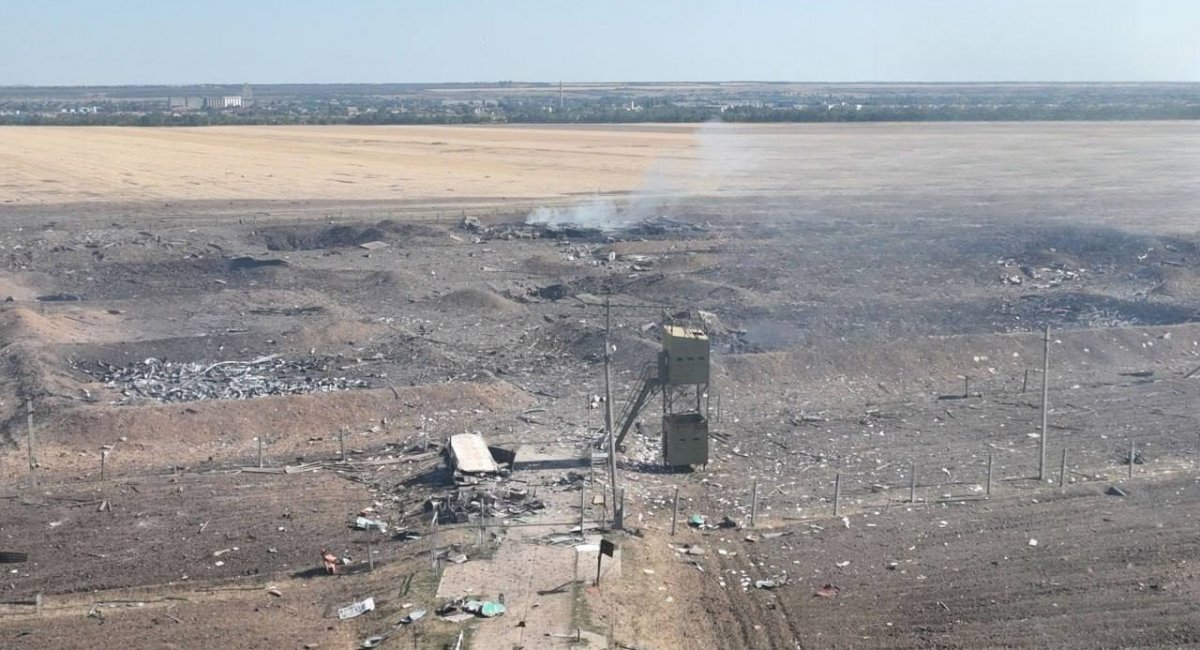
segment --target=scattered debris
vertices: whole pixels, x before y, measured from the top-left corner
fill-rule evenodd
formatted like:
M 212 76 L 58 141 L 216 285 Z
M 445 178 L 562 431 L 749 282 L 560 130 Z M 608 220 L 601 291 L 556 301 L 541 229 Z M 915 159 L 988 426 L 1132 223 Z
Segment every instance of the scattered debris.
M 475 617 L 492 618 L 504 615 L 507 607 L 501 602 L 491 601 L 484 601 L 473 599 L 458 598 L 444 604 L 436 610 L 438 615 L 444 620 L 452 622 L 461 622 Z
M 1033 539 L 1031 538 L 1028 543 L 1028 545 L 1032 547 L 1036 547 L 1038 545 L 1038 541 L 1037 539 Z
M 506 612 L 506 608 L 504 604 L 492 601 L 480 601 L 470 600 L 463 603 L 462 607 L 463 611 L 473 613 L 485 618 L 492 618 L 501 616 Z
M 834 598 L 839 594 L 840 588 L 829 583 L 827 583 L 814 592 L 814 597 L 827 598 Z
M 412 624 L 424 618 L 428 611 L 424 609 L 414 609 L 403 618 L 401 622 L 404 624 Z
M 357 617 L 367 612 L 375 610 L 375 603 L 373 597 L 369 597 L 361 601 L 356 602 L 348 606 L 338 609 L 337 614 L 339 620 L 345 620 Z
M 370 519 L 366 517 L 360 516 L 355 519 L 354 528 L 360 530 L 375 530 L 381 533 L 386 533 L 389 525 L 383 521 Z
M 768 579 L 758 580 L 753 583 L 756 589 L 773 589 L 786 584 L 786 578 L 770 578 Z
M 362 379 L 320 376 L 332 369 L 329 361 L 315 358 L 288 360 L 275 354 L 248 361 L 225 361 L 208 364 L 175 362 L 151 358 L 128 366 L 120 367 L 96 361 L 97 368 L 77 366 L 78 369 L 104 383 L 108 388 L 119 391 L 124 398 L 118 403 L 127 403 L 136 398 L 149 399 L 167 403 L 217 399 L 247 399 L 271 395 L 303 394 L 365 388 L 370 388 L 372 384 Z
M 57 294 L 53 294 L 37 296 L 36 300 L 43 302 L 67 302 L 82 301 L 83 297 L 74 294 L 58 293 Z
M 1128 493 L 1120 487 L 1116 486 L 1110 486 L 1106 491 L 1107 495 L 1122 497 L 1127 497 Z

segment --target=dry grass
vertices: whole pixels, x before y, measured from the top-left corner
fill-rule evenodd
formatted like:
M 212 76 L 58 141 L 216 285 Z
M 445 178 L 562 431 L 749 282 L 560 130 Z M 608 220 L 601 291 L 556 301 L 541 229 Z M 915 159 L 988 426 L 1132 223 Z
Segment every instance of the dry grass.
M 0 165 L 0 202 L 23 204 L 112 201 L 359 199 L 384 200 L 539 197 L 631 189 L 640 181 L 643 171 L 657 155 L 687 147 L 690 140 L 687 128 L 654 131 L 447 127 L 216 127 L 195 129 L 81 128 L 7 128 L 0 131 L 6 155 Z
M 1073 215 L 1136 223 L 1144 220 L 1140 207 L 1153 206 L 1156 226 L 1192 227 L 1199 190 L 1193 180 L 1200 167 L 1200 133 L 1189 123 L 1124 122 L 1120 123 L 965 123 L 785 125 L 618 125 L 522 127 L 225 127 L 172 129 L 35 127 L 0 128 L 0 206 L 197 201 L 374 201 L 435 204 L 471 201 L 499 205 L 506 201 L 562 200 L 595 193 L 714 194 L 779 197 L 800 213 L 848 204 L 881 214 L 918 205 L 927 216 L 969 215 L 980 209 L 1016 216 Z

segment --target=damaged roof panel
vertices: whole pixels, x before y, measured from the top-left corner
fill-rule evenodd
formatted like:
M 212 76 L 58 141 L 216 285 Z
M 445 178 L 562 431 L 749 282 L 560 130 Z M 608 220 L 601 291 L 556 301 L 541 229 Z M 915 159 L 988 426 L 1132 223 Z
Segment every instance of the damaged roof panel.
M 465 473 L 497 473 L 499 469 L 483 437 L 478 434 L 458 434 L 450 437 L 450 452 L 456 469 Z

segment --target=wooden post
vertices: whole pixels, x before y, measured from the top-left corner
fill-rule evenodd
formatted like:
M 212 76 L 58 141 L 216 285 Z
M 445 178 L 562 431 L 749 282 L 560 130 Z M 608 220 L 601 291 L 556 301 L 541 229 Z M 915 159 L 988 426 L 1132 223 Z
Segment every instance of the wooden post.
M 992 490 L 993 464 L 993 455 L 989 452 L 987 466 L 987 476 L 986 481 L 985 496 L 990 497 Z
M 719 425 L 722 420 L 721 399 L 721 395 L 718 393 L 716 397 L 717 404 L 716 407 L 716 421 Z
M 1029 369 L 1025 369 L 1023 379 L 1021 391 L 1022 395 L 1026 392 L 1027 388 L 1029 373 Z
M 434 570 L 436 571 L 438 567 L 438 562 L 437 551 L 439 544 L 438 520 L 440 503 L 435 505 L 431 522 L 431 526 L 433 535 L 433 544 L 431 548 L 431 563 Z
M 484 541 L 486 510 L 486 497 L 482 497 L 481 500 L 478 536 L 478 546 L 482 549 Z
M 1039 444 L 1039 480 L 1044 482 L 1047 478 L 1046 469 L 1046 456 L 1048 432 L 1048 395 L 1049 373 L 1050 326 L 1047 322 L 1045 327 L 1044 342 L 1043 377 L 1041 412 L 1041 434 Z
M 580 493 L 580 515 L 579 519 L 580 523 L 580 537 L 585 538 L 585 507 L 586 490 L 581 488 Z
M 840 480 L 840 472 L 835 475 L 835 484 L 834 507 L 834 516 L 840 516 L 840 497 L 841 493 Z
M 968 398 L 970 395 L 969 386 L 969 382 L 970 378 L 964 375 L 964 398 Z
M 758 489 L 759 485 L 757 481 L 753 482 L 752 494 L 752 498 L 750 514 L 750 528 L 754 528 L 756 523 L 756 514 L 758 498 Z
M 674 490 L 673 509 L 671 524 L 671 536 L 675 536 L 679 506 L 679 489 L 677 485 Z
M 1059 487 L 1061 488 L 1065 487 L 1066 477 L 1067 448 L 1066 450 L 1065 446 L 1062 450 L 1060 466 L 1060 476 Z
M 261 434 L 257 438 L 257 465 L 259 468 L 263 468 L 263 438 Z
M 108 453 L 107 450 L 101 450 L 100 459 L 100 480 L 104 481 L 106 477 L 106 458 Z
M 917 482 L 915 468 L 915 462 L 910 461 L 910 496 L 909 503 L 915 503 L 916 484 Z
M 368 559 L 369 571 L 374 571 L 374 561 L 371 542 L 370 533 L 368 533 L 367 543 L 367 551 Z
M 339 440 L 340 454 L 341 462 L 346 462 L 346 453 L 344 443 L 345 431 L 343 430 L 339 432 Z
M 1133 478 L 1134 470 L 1134 460 L 1136 456 L 1136 442 L 1130 440 L 1130 449 L 1128 461 L 1128 476 L 1130 479 Z
M 626 502 L 625 495 L 625 488 L 621 487 L 619 493 L 619 500 L 618 504 L 620 521 L 622 521 L 625 513 Z
M 35 452 L 35 436 L 33 426 L 33 408 L 32 399 L 27 399 L 26 403 L 27 419 L 27 452 L 30 482 L 32 486 L 37 487 L 37 479 L 36 472 L 37 464 Z

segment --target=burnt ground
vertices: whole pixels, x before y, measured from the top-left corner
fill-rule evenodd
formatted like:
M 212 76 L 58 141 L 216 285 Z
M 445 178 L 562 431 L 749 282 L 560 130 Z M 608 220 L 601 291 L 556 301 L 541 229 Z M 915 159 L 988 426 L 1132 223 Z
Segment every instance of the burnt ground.
M 62 647 L 109 635 L 127 646 L 351 646 L 402 617 L 403 604 L 433 604 L 428 538 L 380 542 L 378 572 L 325 579 L 312 573 L 322 545 L 362 557 L 361 536 L 346 524 L 368 506 L 394 525 L 428 533 L 415 511 L 439 486 L 421 464 L 379 464 L 426 440 L 477 430 L 497 444 L 588 440 L 598 419 L 586 404 L 602 390 L 602 296 L 614 302 L 617 395 L 622 397 L 659 345 L 652 325 L 665 314 L 706 312 L 717 354 L 711 404 L 721 404 L 712 463 L 693 472 L 667 473 L 658 461 L 654 418 L 621 456 L 635 536 L 623 536 L 624 577 L 602 590 L 581 590 L 573 621 L 635 647 L 905 647 L 1182 646 L 1200 643 L 1195 520 L 1200 494 L 1195 413 L 1200 355 L 1200 238 L 1139 223 L 940 209 L 888 217 L 841 208 L 817 215 L 769 197 L 679 204 L 668 223 L 630 233 L 548 232 L 504 226 L 521 215 L 489 214 L 479 227 L 392 211 L 386 218 L 207 219 L 202 207 L 161 220 L 143 216 L 14 214 L 1 238 L 0 335 L 5 369 L 0 394 L 5 449 L 0 541 L 32 556 L 2 583 L 4 647 Z M 171 402 L 156 399 L 163 376 L 137 385 L 98 380 L 114 370 L 148 369 L 147 359 L 200 366 L 270 356 L 287 361 L 287 377 L 249 365 L 234 374 L 258 382 L 348 380 L 358 389 L 235 400 L 189 400 L 185 381 Z M 760 489 L 756 528 L 787 534 L 748 543 L 749 530 L 684 530 L 669 538 L 670 497 L 679 485 L 685 513 L 734 518 L 746 527 L 752 484 Z M 1041 327 L 1052 325 L 1050 482 L 1036 481 L 1040 350 Z M 386 603 L 378 617 L 337 624 L 328 611 L 370 592 Z M 23 399 L 34 396 L 39 487 L 27 484 Z M 252 474 L 258 436 L 264 436 L 267 467 L 319 462 L 319 470 L 296 474 Z M 423 645 L 437 648 L 456 633 L 432 621 Z M 41 618 L 14 604 L 41 592 L 46 604 Z M 787 578 L 775 589 L 743 588 L 743 579 Z M 1123 464 L 1131 441 L 1142 451 L 1132 480 Z M 982 498 L 989 453 L 995 470 L 992 499 Z M 680 555 L 667 545 L 701 544 L 703 556 Z M 840 473 L 843 512 L 833 514 L 833 483 Z M 1068 481 L 1057 487 L 1061 449 L 1067 448 Z M 912 467 L 918 471 L 917 504 L 907 504 Z M 812 595 L 827 582 L 841 589 L 833 599 Z M 98 477 L 100 450 L 108 449 L 105 480 Z M 352 465 L 337 462 L 343 434 Z

